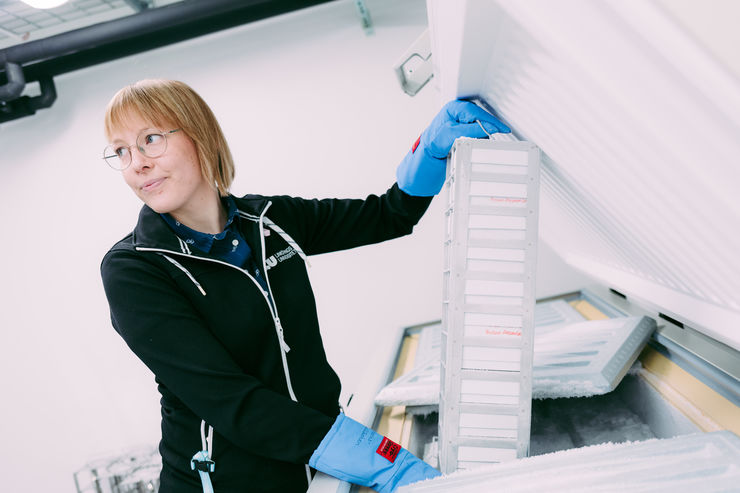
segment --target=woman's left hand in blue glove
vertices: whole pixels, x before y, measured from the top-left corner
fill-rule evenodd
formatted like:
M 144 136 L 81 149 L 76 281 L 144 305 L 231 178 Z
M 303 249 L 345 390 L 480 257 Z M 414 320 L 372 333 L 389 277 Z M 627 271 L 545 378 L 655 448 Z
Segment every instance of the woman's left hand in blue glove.
M 434 196 L 440 191 L 444 183 L 446 171 L 446 158 L 455 140 L 460 137 L 484 138 L 493 133 L 509 133 L 510 129 L 500 121 L 472 102 L 461 100 L 454 100 L 446 104 L 424 131 L 399 166 L 397 170 L 397 181 L 400 189 L 410 195 L 421 196 Z

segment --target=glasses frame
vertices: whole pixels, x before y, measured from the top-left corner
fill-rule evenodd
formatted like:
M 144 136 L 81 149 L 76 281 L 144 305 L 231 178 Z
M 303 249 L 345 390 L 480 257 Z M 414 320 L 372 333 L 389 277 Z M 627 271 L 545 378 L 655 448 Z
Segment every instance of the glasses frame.
M 182 127 L 167 131 L 162 131 L 155 128 L 148 128 L 141 131 L 137 137 L 136 142 L 127 146 L 115 146 L 118 147 L 124 147 L 130 150 L 134 145 L 142 155 L 152 158 L 160 157 L 166 153 L 167 147 L 168 136 L 174 133 L 182 130 Z M 156 155 L 150 155 L 145 152 L 138 142 L 140 136 L 146 132 L 146 130 L 156 130 L 156 133 L 163 136 L 165 143 L 162 152 Z M 114 145 L 110 144 L 104 148 L 102 158 L 109 167 L 118 171 L 122 171 L 128 168 L 133 161 L 133 152 L 129 152 L 129 161 L 124 167 L 116 167 L 109 162 L 108 158 L 118 157 L 115 154 L 111 155 L 106 155 L 106 151 Z

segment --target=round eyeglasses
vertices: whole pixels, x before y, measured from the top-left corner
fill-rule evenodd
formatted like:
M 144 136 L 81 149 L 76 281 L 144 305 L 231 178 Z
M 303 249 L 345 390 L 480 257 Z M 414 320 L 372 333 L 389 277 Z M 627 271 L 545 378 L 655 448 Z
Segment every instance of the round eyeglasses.
M 132 161 L 132 154 L 131 147 L 135 145 L 139 152 L 148 157 L 153 158 L 159 157 L 166 152 L 167 144 L 167 136 L 181 130 L 179 128 L 165 132 L 155 129 L 150 128 L 141 131 L 136 139 L 136 143 L 129 145 L 111 144 L 105 147 L 103 154 L 103 158 L 110 167 L 117 170 L 123 170 L 129 167 Z

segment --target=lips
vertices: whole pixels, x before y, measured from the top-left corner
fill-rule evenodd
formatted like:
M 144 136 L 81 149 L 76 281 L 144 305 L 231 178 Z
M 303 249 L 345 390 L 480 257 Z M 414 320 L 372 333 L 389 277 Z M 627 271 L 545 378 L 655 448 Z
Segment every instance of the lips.
M 162 184 L 165 179 L 164 176 L 163 178 L 159 178 L 147 181 L 140 188 L 141 191 L 145 192 L 149 192 L 154 190 L 158 188 Z

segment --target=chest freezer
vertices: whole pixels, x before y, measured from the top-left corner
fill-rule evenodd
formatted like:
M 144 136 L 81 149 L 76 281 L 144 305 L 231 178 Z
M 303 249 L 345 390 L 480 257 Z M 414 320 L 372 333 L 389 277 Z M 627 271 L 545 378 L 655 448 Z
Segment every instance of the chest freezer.
M 684 482 L 665 482 L 676 491 L 701 477 L 705 484 L 726 480 L 728 466 L 717 461 L 709 472 L 697 465 L 696 452 L 705 461 L 719 450 L 725 461 L 734 459 L 737 449 L 732 437 L 714 437 L 718 433 L 740 434 L 740 387 L 737 351 L 690 329 L 682 328 L 653 314 L 657 320 L 657 328 L 612 391 L 588 397 L 548 398 L 542 395 L 532 401 L 529 456 L 533 459 L 555 452 L 573 451 L 563 458 L 585 463 L 599 458 L 575 455 L 575 451 L 594 446 L 606 447 L 611 444 L 643 443 L 646 448 L 624 452 L 604 451 L 629 460 L 629 464 L 639 464 L 639 471 L 644 471 L 680 460 L 695 464 L 702 474 L 691 476 L 689 468 Z M 371 425 L 379 432 L 397 441 L 417 455 L 434 464 L 438 459 L 439 414 L 434 406 L 427 403 L 382 407 L 374 405 L 374 395 L 387 384 L 423 367 L 430 355 L 439 350 L 439 342 L 434 333 L 441 323 L 437 321 L 406 328 L 400 336 L 397 354 L 387 355 L 387 361 L 375 361 L 361 388 L 354 393 L 346 412 Z M 553 324 L 599 319 L 642 318 L 652 314 L 641 305 L 606 287 L 594 285 L 585 289 L 537 301 L 548 309 L 536 311 L 537 317 Z M 327 492 L 370 491 L 319 474 L 308 492 Z M 666 450 L 685 450 L 684 456 L 661 457 Z M 535 473 L 512 466 L 508 461 L 500 464 L 521 474 Z M 685 338 L 679 342 L 673 341 L 671 331 L 681 330 Z M 544 474 L 548 469 L 540 462 L 532 460 L 532 467 Z M 623 465 L 616 469 L 627 477 L 636 474 Z M 470 477 L 450 478 L 469 485 Z M 489 485 L 490 477 L 480 477 L 480 485 Z M 655 439 L 675 441 L 655 446 Z M 502 475 L 498 480 L 503 484 L 510 479 Z M 647 458 L 636 460 L 639 454 L 648 454 Z
M 529 455 L 536 459 L 542 454 L 610 442 L 652 443 L 644 440 L 677 438 L 676 447 L 715 447 L 715 433 L 740 434 L 740 260 L 740 203 L 736 199 L 736 185 L 740 180 L 736 156 L 740 155 L 740 68 L 731 48 L 740 40 L 729 19 L 736 18 L 740 5 L 714 1 L 710 5 L 664 0 L 633 2 L 575 0 L 512 2 L 489 0 L 427 0 L 433 77 L 424 90 L 435 87 L 441 95 L 440 104 L 455 98 L 473 99 L 512 127 L 516 139 L 535 144 L 541 153 L 538 236 L 570 265 L 597 281 L 586 289 L 539 302 L 562 301 L 592 317 L 646 317 L 655 322 L 656 329 L 630 369 L 620 368 L 619 385 L 607 393 L 585 397 L 532 400 Z M 438 425 L 433 402 L 373 409 L 372 395 L 390 381 L 412 370 L 423 327 L 408 328 L 393 365 L 380 363 L 376 370 L 387 377 L 371 379 L 355 396 L 358 418 L 431 460 L 438 455 L 434 438 Z M 424 383 L 424 367 L 406 379 Z M 685 482 L 671 483 L 676 491 L 696 480 L 687 477 Z M 335 482 L 322 491 L 347 491 Z M 733 450 L 732 439 L 717 438 Z M 434 389 L 433 377 L 425 382 Z M 427 365 L 427 377 L 435 371 Z

